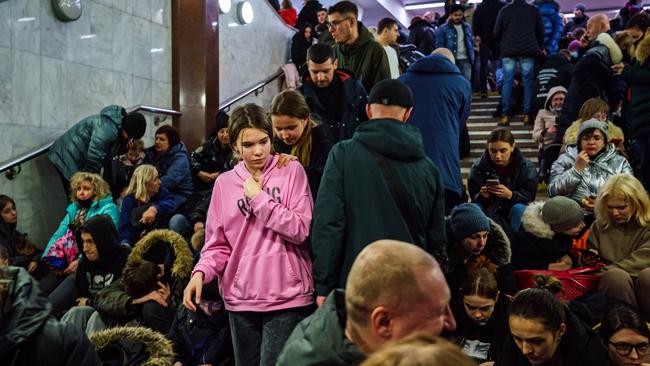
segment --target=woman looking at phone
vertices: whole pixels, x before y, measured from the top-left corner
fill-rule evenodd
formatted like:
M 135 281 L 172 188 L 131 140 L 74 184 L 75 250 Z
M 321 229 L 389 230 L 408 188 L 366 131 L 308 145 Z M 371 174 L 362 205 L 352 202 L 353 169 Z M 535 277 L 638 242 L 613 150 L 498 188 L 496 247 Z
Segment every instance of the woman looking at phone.
M 509 129 L 501 127 L 492 131 L 488 138 L 487 148 L 480 159 L 473 164 L 468 179 L 468 190 L 473 202 L 479 204 L 489 217 L 501 225 L 507 232 L 512 229 L 517 230 L 520 224 L 520 219 L 526 204 L 534 201 L 537 190 L 538 176 L 533 163 L 522 154 L 517 147 L 513 135 Z
M 619 174 L 610 178 L 602 188 L 596 200 L 595 208 L 596 220 L 592 225 L 587 245 L 588 249 L 599 255 L 607 266 L 599 282 L 599 291 L 605 294 L 638 308 L 647 320 L 650 313 L 650 269 L 648 265 L 650 261 L 650 200 L 640 181 L 631 175 L 627 174 Z M 580 258 L 583 263 L 590 266 L 599 260 L 589 255 L 584 255 Z

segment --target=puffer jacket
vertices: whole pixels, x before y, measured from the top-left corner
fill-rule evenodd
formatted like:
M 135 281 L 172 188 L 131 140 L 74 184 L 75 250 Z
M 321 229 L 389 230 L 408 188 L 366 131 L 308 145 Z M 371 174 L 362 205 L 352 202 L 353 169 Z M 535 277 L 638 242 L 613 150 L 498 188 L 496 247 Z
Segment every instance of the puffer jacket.
M 525 0 L 514 0 L 511 4 L 507 5 L 499 12 L 494 30 L 495 39 L 500 42 L 500 51 L 502 57 L 517 57 L 536 58 L 540 56 L 544 41 L 544 25 L 538 9 L 531 5 L 527 4 Z
M 559 50 L 558 47 L 559 42 L 563 34 L 563 20 L 559 14 L 560 6 L 555 0 L 535 0 L 534 5 L 538 7 L 544 26 L 545 33 L 544 38 L 544 47 L 550 56 L 557 54 Z
M 408 43 L 416 45 L 417 49 L 421 52 L 426 56 L 431 54 L 436 47 L 436 32 L 434 28 L 427 22 L 423 19 L 420 19 L 408 27 L 409 31 Z
M 157 168 L 161 181 L 161 185 L 168 189 L 174 197 L 177 209 L 179 208 L 193 192 L 194 190 L 190 168 L 190 156 L 185 146 L 182 142 L 173 146 L 165 153 L 158 155 L 153 146 L 145 150 L 145 164 L 149 164 L 153 165 Z
M 576 159 L 579 152 L 576 145 L 568 146 L 566 152 L 559 157 L 552 165 L 550 176 L 550 182 L 548 188 L 548 192 L 551 197 L 562 195 L 574 199 L 580 203 L 582 199 L 592 196 L 596 196 L 600 189 L 611 176 L 622 173 L 633 174 L 633 170 L 627 160 L 622 156 L 617 153 L 613 144 L 609 144 L 604 152 L 594 160 L 589 162 L 587 166 L 582 172 L 578 172 L 575 168 Z
M 544 109 L 540 109 L 535 119 L 533 131 L 533 139 L 540 144 L 539 147 L 553 143 L 555 139 L 555 134 L 546 131 L 554 125 L 555 125 L 557 114 L 551 109 L 551 105 L 550 103 L 553 96 L 559 93 L 564 93 L 566 96 L 567 89 L 562 86 L 557 86 L 552 88 L 549 92 L 544 105 Z
M 77 123 L 55 141 L 48 154 L 48 158 L 62 175 L 69 180 L 74 173 L 81 171 L 96 173 L 100 173 L 101 169 L 109 162 L 117 151 L 119 138 L 119 132 L 122 126 L 122 118 L 125 110 L 122 106 L 112 105 L 102 109 L 100 114 L 87 117 Z

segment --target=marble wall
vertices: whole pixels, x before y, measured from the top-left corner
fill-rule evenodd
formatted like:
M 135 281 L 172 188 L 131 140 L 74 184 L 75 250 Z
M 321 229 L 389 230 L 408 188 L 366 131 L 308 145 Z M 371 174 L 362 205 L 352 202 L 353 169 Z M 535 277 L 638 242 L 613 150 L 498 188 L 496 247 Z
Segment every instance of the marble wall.
M 129 107 L 143 104 L 171 108 L 171 0 L 87 0 L 83 2 L 83 14 L 77 21 L 66 23 L 59 21 L 51 11 L 51 0 L 12 0 L 0 3 L 0 132 L 0 162 L 48 142 L 59 136 L 69 127 L 85 116 L 96 114 L 106 105 L 117 104 Z M 23 172 L 12 181 L 0 176 L 0 193 L 16 197 L 19 211 L 19 229 L 29 231 L 33 239 L 40 244 L 48 238 L 62 213 L 65 202 L 58 178 L 44 157 L 23 165 Z M 150 146 L 155 128 L 150 117 L 145 143 Z

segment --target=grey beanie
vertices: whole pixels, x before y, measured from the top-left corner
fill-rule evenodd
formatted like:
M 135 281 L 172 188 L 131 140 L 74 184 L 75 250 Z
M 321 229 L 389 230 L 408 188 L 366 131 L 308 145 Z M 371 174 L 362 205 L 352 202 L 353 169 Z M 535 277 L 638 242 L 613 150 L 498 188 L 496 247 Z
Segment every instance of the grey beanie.
M 579 142 L 584 132 L 590 129 L 599 129 L 603 134 L 604 138 L 606 142 L 609 140 L 608 135 L 608 127 L 607 123 L 594 118 L 588 120 L 583 122 L 580 127 L 578 135 L 578 140 Z
M 584 213 L 578 202 L 563 196 L 555 196 L 545 203 L 542 209 L 542 220 L 549 225 L 554 232 L 561 232 L 578 226 L 584 220 Z
M 461 240 L 477 232 L 484 231 L 490 231 L 490 223 L 488 217 L 484 214 L 482 210 L 478 205 L 470 203 L 464 203 L 457 206 L 451 211 L 450 224 L 451 230 L 455 240 Z

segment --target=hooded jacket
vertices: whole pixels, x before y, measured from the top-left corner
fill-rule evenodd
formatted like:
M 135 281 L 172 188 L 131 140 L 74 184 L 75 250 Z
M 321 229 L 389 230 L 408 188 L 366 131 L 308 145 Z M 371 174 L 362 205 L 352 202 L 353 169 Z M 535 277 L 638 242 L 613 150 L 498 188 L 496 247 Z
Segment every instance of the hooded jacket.
M 567 308 L 566 313 L 566 331 L 562 338 L 559 346 L 556 352 L 560 352 L 561 357 L 560 364 L 564 366 L 580 366 L 584 365 L 597 366 L 610 366 L 609 359 L 601 340 L 596 333 L 571 312 Z M 504 346 L 496 366 L 527 366 L 531 365 L 527 358 L 523 355 L 513 339 L 512 335 L 507 335 L 505 341 Z
M 371 32 L 358 20 L 358 39 L 352 44 L 337 44 L 333 47 L 335 55 L 338 60 L 338 67 L 344 68 L 352 71 L 357 80 L 361 81 L 364 87 L 367 91 L 371 90 L 373 85 L 380 81 L 391 77 L 387 54 L 383 48 L 374 38 Z
M 3 365 L 10 366 L 32 365 L 37 366 L 59 366 L 100 365 L 101 361 L 84 333 L 76 325 L 61 323 L 51 316 L 51 305 L 46 297 L 41 291 L 36 280 L 24 268 L 12 267 L 0 269 L 8 291 L 5 306 L 1 309 L 0 338 L 0 359 Z
M 199 261 L 193 270 L 203 272 L 205 285 L 219 276 L 221 291 L 226 309 L 230 311 L 246 311 L 265 312 L 306 306 L 313 303 L 313 287 L 309 249 L 306 240 L 309 236 L 313 205 L 306 174 L 299 162 L 293 160 L 287 167 L 277 168 L 279 155 L 269 156 L 261 174 L 262 190 L 252 199 L 247 199 L 244 195 L 243 183 L 252 176 L 242 161 L 231 171 L 225 173 L 215 182 L 206 224 L 206 237 Z
M 587 244 L 588 248 L 597 250 L 600 256 L 610 264 L 605 268 L 618 268 L 624 270 L 633 276 L 637 276 L 639 272 L 647 268 L 650 261 L 650 227 L 644 227 L 632 220 L 626 224 L 614 224 L 610 227 L 606 229 L 597 221 L 592 224 L 589 238 Z
M 615 110 L 621 98 L 618 91 L 617 79 L 611 74 L 611 66 L 620 62 L 623 57 L 623 53 L 610 35 L 606 33 L 601 33 L 591 47 L 573 68 L 573 74 L 561 115 L 558 119 L 558 131 L 556 135 L 556 142 L 561 143 L 566 130 L 572 122 L 578 119 L 579 110 L 587 99 L 595 97 L 600 97 L 609 102 L 611 110 Z
M 474 35 L 481 37 L 481 46 L 485 45 L 495 52 L 493 57 L 498 58 L 498 51 L 499 45 L 494 36 L 494 30 L 497 17 L 500 11 L 505 5 L 505 3 L 499 0 L 484 0 L 477 6 L 473 16 L 472 26 Z
M 458 42 L 464 42 L 467 58 L 471 64 L 474 64 L 475 59 L 474 38 L 471 27 L 467 22 L 461 21 L 460 25 L 463 30 L 463 40 L 458 40 L 458 33 L 454 25 L 449 19 L 448 22 L 441 26 L 436 33 L 436 47 L 443 47 L 449 49 L 457 60 Z
M 552 197 L 560 195 L 569 197 L 580 203 L 582 199 L 597 195 L 600 189 L 612 175 L 623 173 L 633 175 L 633 170 L 627 160 L 616 152 L 614 145 L 610 143 L 606 147 L 606 151 L 602 153 L 595 159 L 589 162 L 585 169 L 579 173 L 575 168 L 576 159 L 579 152 L 578 147 L 574 145 L 568 146 L 565 153 L 560 156 L 552 165 L 550 175 L 548 188 L 549 196 Z
M 555 55 L 559 51 L 558 46 L 560 40 L 563 34 L 564 25 L 563 20 L 559 14 L 560 6 L 555 0 L 535 0 L 534 5 L 538 7 L 544 26 L 544 47 L 550 56 Z
M 567 88 L 570 86 L 572 76 L 573 64 L 564 56 L 559 54 L 549 58 L 544 62 L 536 76 L 535 95 L 535 108 L 539 110 L 544 109 L 547 100 L 548 94 L 553 87 L 560 86 Z
M 164 366 L 173 364 L 174 360 L 174 354 L 172 344 L 165 336 L 149 328 L 128 326 L 129 327 L 116 327 L 93 333 L 90 338 L 98 353 L 103 356 L 103 364 L 118 365 L 127 364 L 124 362 L 136 362 L 140 366 Z M 125 353 L 119 353 L 109 352 L 116 350 L 112 347 L 118 347 Z
M 360 81 L 356 80 L 349 71 L 341 69 L 336 69 L 334 73 L 334 78 L 338 78 L 341 82 L 342 87 L 340 91 L 340 111 L 342 117 L 340 121 L 331 120 L 328 116 L 330 115 L 322 103 L 319 99 L 315 88 L 318 88 L 311 79 L 309 72 L 304 73 L 302 85 L 298 89 L 304 96 L 311 112 L 318 115 L 323 124 L 329 126 L 331 131 L 339 131 L 338 135 L 333 135 L 334 143 L 351 138 L 359 125 L 368 119 L 365 111 L 365 107 L 367 103 L 367 93 Z
M 218 139 L 216 134 L 212 137 L 207 142 L 193 151 L 191 155 L 190 166 L 194 180 L 193 181 L 196 191 L 201 191 L 212 190 L 214 182 L 207 183 L 196 177 L 201 170 L 210 173 L 222 173 L 229 170 L 234 166 L 232 149 L 228 146 L 224 147 Z
M 459 150 L 461 131 L 471 111 L 472 90 L 469 81 L 463 77 L 456 65 L 442 55 L 430 55 L 413 63 L 399 79 L 407 84 L 413 92 L 414 104 L 408 123 L 418 128 L 421 134 L 426 154 L 438 168 L 443 178 L 444 188 L 460 195 L 464 188 L 461 173 Z M 433 89 L 430 85 L 437 85 Z
M 346 323 L 345 295 L 343 290 L 335 290 L 330 293 L 323 304 L 310 316 L 306 318 L 297 325 L 287 340 L 278 358 L 276 366 L 310 365 L 351 366 L 360 364 L 365 359 L 365 355 L 346 337 L 344 332 Z
M 391 119 L 374 119 L 361 124 L 352 139 L 343 141 L 334 146 L 327 161 L 317 199 L 311 240 L 314 263 L 314 279 L 317 295 L 326 296 L 332 289 L 345 287 L 348 274 L 353 262 L 361 250 L 371 242 L 381 239 L 391 239 L 420 244 L 426 252 L 433 253 L 442 248 L 445 242 L 444 219 L 444 189 L 439 171 L 425 154 L 421 135 L 416 127 Z M 371 151 L 383 156 L 398 185 L 403 187 L 402 192 L 410 208 L 421 221 L 418 226 L 423 230 L 414 241 L 380 169 L 376 158 Z
M 317 14 L 319 9 L 323 7 L 319 1 L 315 0 L 307 0 L 302 8 L 299 13 L 297 19 L 295 23 L 295 28 L 300 29 L 307 23 L 309 23 L 313 26 L 316 26 L 318 23 L 318 19 Z
M 630 135 L 629 138 L 633 139 L 639 136 L 644 136 L 650 133 L 650 35 L 647 35 L 638 45 L 635 52 L 636 59 L 633 66 L 626 66 L 623 71 L 622 76 L 628 83 L 629 87 L 628 121 L 627 128 Z
M 531 270 L 540 269 L 547 270 L 549 264 L 557 262 L 562 257 L 569 254 L 574 238 L 561 233 L 555 233 L 547 223 L 542 220 L 542 213 L 544 202 L 538 201 L 530 204 L 525 210 L 522 217 L 522 228 L 513 236 L 513 242 L 516 243 L 512 248 L 512 262 L 515 270 Z
M 550 89 L 547 96 L 544 106 L 544 109 L 539 110 L 534 123 L 533 134 L 533 139 L 539 143 L 539 147 L 541 148 L 545 145 L 553 143 L 555 139 L 554 133 L 548 133 L 548 129 L 555 125 L 557 116 L 558 115 L 551 107 L 551 101 L 554 96 L 559 93 L 564 93 L 566 96 L 567 90 L 562 86 L 557 86 Z
M 499 12 L 494 30 L 495 39 L 500 41 L 500 51 L 502 57 L 517 57 L 536 58 L 541 55 L 541 49 L 544 44 L 544 25 L 538 9 L 534 6 L 528 4 L 523 0 L 514 0 L 511 4 L 507 5 Z
M 113 196 L 109 195 L 105 197 L 94 201 L 91 205 L 86 213 L 85 218 L 87 220 L 96 215 L 108 215 L 113 221 L 113 222 L 117 228 L 119 224 L 119 211 L 113 200 Z M 64 236 L 75 219 L 81 207 L 79 203 L 75 201 L 66 207 L 66 212 L 57 229 L 48 242 L 48 243 L 42 254 L 44 256 L 55 241 Z
M 77 242 L 80 248 L 82 258 L 79 261 L 75 279 L 76 293 L 76 298 L 89 298 L 87 305 L 92 306 L 96 294 L 101 290 L 109 285 L 120 277 L 130 251 L 129 247 L 119 244 L 117 231 L 109 217 L 104 215 L 100 216 L 96 216 L 86 221 L 82 226 L 83 231 L 87 232 L 91 235 L 96 246 L 99 258 L 95 261 L 89 261 L 83 251 L 83 244 L 80 234 L 77 238 Z
M 158 155 L 153 146 L 145 150 L 145 164 L 149 164 L 153 165 L 157 168 L 161 181 L 161 185 L 168 189 L 174 197 L 176 205 L 175 209 L 179 208 L 194 191 L 190 169 L 189 158 L 189 154 L 184 144 L 182 142 L 173 146 L 166 152 Z
M 154 230 L 137 242 L 127 259 L 127 264 L 146 258 L 152 248 L 161 244 L 166 244 L 167 252 L 164 262 L 164 281 L 169 283 L 171 292 L 169 303 L 169 308 L 174 309 L 182 303 L 183 291 L 190 278 L 193 262 L 193 257 L 189 245 L 180 234 L 169 230 Z M 140 306 L 132 304 L 132 298 L 127 293 L 121 278 L 102 290 L 96 295 L 94 306 L 104 321 L 111 325 L 122 324 L 139 316 Z
M 435 30 L 425 19 L 420 19 L 408 27 L 409 31 L 408 43 L 415 45 L 420 52 L 425 55 L 430 55 L 436 47 L 436 34 Z

